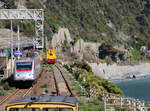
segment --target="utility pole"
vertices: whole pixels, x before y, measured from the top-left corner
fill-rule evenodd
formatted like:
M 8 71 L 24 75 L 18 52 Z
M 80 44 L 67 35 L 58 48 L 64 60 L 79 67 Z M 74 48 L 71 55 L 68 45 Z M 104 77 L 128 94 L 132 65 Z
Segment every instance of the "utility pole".
M 11 21 L 11 75 L 13 72 L 13 32 L 12 23 L 12 19 Z
M 18 34 L 17 32 L 18 36 L 18 52 L 20 52 L 20 40 L 19 27 L 19 23 L 18 26 Z
M 18 25 L 18 30 L 17 34 L 18 38 L 18 48 L 17 52 L 20 52 L 20 41 L 19 28 L 19 23 Z M 17 58 L 18 60 L 20 57 L 20 55 L 18 55 Z

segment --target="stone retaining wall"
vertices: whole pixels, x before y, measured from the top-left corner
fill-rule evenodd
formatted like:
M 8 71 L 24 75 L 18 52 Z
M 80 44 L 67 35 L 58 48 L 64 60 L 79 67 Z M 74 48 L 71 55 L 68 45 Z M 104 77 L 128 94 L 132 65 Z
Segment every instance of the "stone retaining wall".
M 116 64 L 110 65 L 105 64 L 107 63 L 99 63 L 101 64 L 93 63 L 89 63 L 89 64 L 92 68 L 92 69 L 95 74 L 107 79 L 117 79 L 132 78 L 134 74 L 136 77 L 140 76 L 145 76 L 150 75 L 150 63 L 142 63 L 138 65 L 132 65 L 134 66 L 128 65 L 124 66 L 120 66 Z

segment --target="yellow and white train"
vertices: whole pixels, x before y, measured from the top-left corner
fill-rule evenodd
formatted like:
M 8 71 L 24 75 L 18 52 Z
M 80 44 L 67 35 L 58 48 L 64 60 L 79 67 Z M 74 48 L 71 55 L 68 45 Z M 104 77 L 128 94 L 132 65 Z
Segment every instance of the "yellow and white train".
M 73 97 L 56 96 L 27 96 L 23 98 L 19 98 L 13 101 L 8 105 L 7 104 L 6 111 L 78 111 L 78 106 L 77 99 Z

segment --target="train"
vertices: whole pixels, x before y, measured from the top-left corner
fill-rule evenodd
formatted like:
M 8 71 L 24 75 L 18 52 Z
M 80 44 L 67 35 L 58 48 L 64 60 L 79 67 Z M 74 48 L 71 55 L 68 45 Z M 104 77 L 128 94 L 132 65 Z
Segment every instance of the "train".
M 21 58 L 17 60 L 15 60 L 15 67 L 14 76 L 13 74 L 14 81 L 32 81 L 36 80 L 39 76 L 41 72 L 42 69 L 41 64 L 41 55 L 35 55 L 37 56 L 29 57 Z
M 76 98 L 74 97 L 58 96 L 25 96 L 27 97 L 19 98 L 11 102 L 7 105 L 5 109 L 7 109 L 4 111 L 78 111 L 78 103 Z
M 56 56 L 55 49 L 48 49 L 46 52 L 46 63 L 56 63 Z

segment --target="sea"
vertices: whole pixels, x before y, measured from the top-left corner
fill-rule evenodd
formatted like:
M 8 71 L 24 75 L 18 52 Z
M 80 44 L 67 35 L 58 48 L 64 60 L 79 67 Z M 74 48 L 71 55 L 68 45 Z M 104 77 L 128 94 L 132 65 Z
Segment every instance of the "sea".
M 132 97 L 136 99 L 143 100 L 149 102 L 150 102 L 150 76 L 147 77 L 135 79 L 126 80 L 114 81 L 114 82 L 124 93 L 126 97 Z

